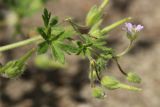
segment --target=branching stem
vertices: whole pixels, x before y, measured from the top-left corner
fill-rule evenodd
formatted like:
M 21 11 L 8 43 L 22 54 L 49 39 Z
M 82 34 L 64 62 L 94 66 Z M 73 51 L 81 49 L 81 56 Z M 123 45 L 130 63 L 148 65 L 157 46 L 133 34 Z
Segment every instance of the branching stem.
M 44 39 L 40 36 L 36 36 L 38 37 L 35 37 L 25 40 L 18 42 L 10 44 L 5 46 L 1 46 L 0 48 L 0 52 L 6 51 L 12 49 L 23 46 L 34 43 L 38 41 L 43 40 Z

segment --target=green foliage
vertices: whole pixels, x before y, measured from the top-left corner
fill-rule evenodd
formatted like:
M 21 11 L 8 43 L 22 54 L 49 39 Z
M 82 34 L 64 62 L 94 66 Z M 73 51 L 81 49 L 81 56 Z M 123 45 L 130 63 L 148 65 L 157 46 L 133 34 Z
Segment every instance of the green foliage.
M 44 9 L 43 15 L 42 16 L 44 24 L 45 27 L 39 27 L 37 30 L 44 40 L 43 42 L 38 45 L 38 54 L 43 54 L 47 52 L 49 48 L 51 49 L 52 53 L 53 56 L 56 61 L 63 63 L 65 62 L 65 57 L 64 53 L 66 52 L 67 53 L 73 53 L 75 52 L 76 54 L 77 48 L 72 44 L 67 44 L 63 42 L 69 38 L 71 34 L 73 34 L 71 30 L 64 30 L 64 28 L 63 28 L 59 25 L 58 24 L 58 18 L 56 16 L 52 17 L 50 11 L 49 13 L 47 9 Z
M 64 53 L 80 55 L 80 56 L 88 58 L 90 62 L 90 67 L 89 78 L 91 81 L 92 86 L 95 86 L 97 82 L 98 81 L 100 85 L 110 90 L 121 88 L 135 91 L 139 91 L 141 89 L 121 83 L 117 80 L 115 78 L 108 76 L 104 76 L 101 80 L 101 74 L 104 70 L 106 67 L 108 61 L 116 58 L 115 53 L 115 52 L 112 48 L 108 47 L 106 41 L 107 37 L 105 35 L 118 26 L 132 19 L 130 18 L 125 18 L 104 28 L 101 28 L 102 20 L 102 12 L 104 8 L 104 7 L 108 2 L 108 0 L 104 0 L 104 2 L 99 6 L 101 7 L 94 6 L 89 12 L 86 19 L 86 26 L 83 26 L 76 23 L 70 18 L 66 19 L 71 25 L 75 31 L 70 31 L 58 25 L 58 19 L 57 17 L 51 18 L 51 14 L 45 9 L 44 10 L 44 14 L 42 15 L 45 27 L 42 27 L 38 29 L 39 32 L 45 41 L 38 45 L 40 46 L 38 53 L 46 53 L 48 49 L 49 46 L 52 50 L 52 54 L 57 61 L 63 63 L 65 62 L 65 57 Z M 94 87 L 92 95 L 97 98 L 101 98 L 104 97 L 104 93 L 102 89 L 98 87 Z M 73 40 L 72 37 L 74 34 L 79 36 L 79 40 Z M 129 81 L 133 80 L 133 75 L 128 75 Z M 67 39 L 70 43 L 68 45 L 66 41 Z M 136 81 L 137 82 L 135 79 L 134 82 Z M 89 25 L 89 30 L 88 28 Z
M 53 59 L 59 63 L 64 64 L 65 62 L 65 53 L 69 54 L 75 54 L 83 57 L 88 59 L 90 64 L 89 74 L 89 78 L 91 82 L 91 85 L 93 89 L 92 95 L 97 98 L 104 98 L 104 92 L 101 87 L 111 90 L 117 89 L 121 88 L 133 91 L 139 91 L 142 90 L 136 87 L 124 84 L 117 80 L 116 78 L 108 76 L 103 76 L 103 71 L 105 71 L 108 61 L 113 60 L 115 61 L 118 67 L 122 74 L 124 74 L 129 82 L 140 83 L 141 80 L 139 76 L 132 72 L 126 73 L 122 68 L 118 62 L 118 59 L 127 53 L 131 47 L 132 43 L 135 39 L 128 38 L 131 42 L 128 48 L 120 54 L 116 54 L 115 50 L 108 45 L 106 41 L 107 41 L 107 34 L 114 29 L 119 26 L 132 19 L 129 17 L 123 19 L 103 28 L 101 25 L 103 20 L 102 15 L 103 17 L 103 11 L 105 7 L 108 3 L 108 0 L 104 0 L 100 6 L 93 6 L 86 16 L 85 25 L 80 25 L 74 22 L 70 17 L 65 20 L 69 22 L 70 26 L 63 26 L 60 24 L 57 16 L 52 16 L 50 12 L 46 9 L 44 9 L 42 17 L 43 21 L 43 26 L 37 28 L 38 33 L 40 34 L 41 38 L 38 45 L 36 49 L 39 56 L 41 56 L 41 54 L 46 55 L 47 52 L 51 52 Z M 0 68 L 0 74 L 4 74 L 11 78 L 16 77 L 20 75 L 24 72 L 25 64 L 26 60 L 31 56 L 31 52 L 23 57 L 15 61 L 12 61 L 1 67 Z M 22 8 L 23 9 L 19 11 L 21 15 L 21 11 L 25 11 L 22 7 L 24 6 L 26 10 L 26 4 L 32 7 L 25 12 L 28 14 L 32 11 L 37 9 L 44 0 L 24 0 L 20 0 L 17 8 L 16 6 L 17 11 Z M 50 67 L 53 63 L 47 58 L 42 56 L 37 59 L 36 60 L 37 65 L 46 68 Z M 0 50 L 4 50 L 5 47 L 7 49 L 11 47 L 15 47 L 15 44 L 0 48 Z M 136 34 L 141 30 L 137 30 L 137 32 L 134 32 Z M 34 3 L 38 4 L 40 5 L 34 5 Z M 138 27 L 144 27 L 139 25 Z M 138 29 L 134 27 L 134 30 Z M 20 46 L 16 44 L 17 47 Z M 39 39 L 35 39 L 35 41 L 37 40 Z
M 65 61 L 65 58 L 63 50 L 60 48 L 58 44 L 53 43 L 51 46 L 52 46 L 52 53 L 55 59 L 56 60 L 57 60 L 62 63 L 66 62 Z
M 44 42 L 40 43 L 37 50 L 38 52 L 38 54 L 42 54 L 46 53 L 49 47 L 48 43 L 47 42 Z

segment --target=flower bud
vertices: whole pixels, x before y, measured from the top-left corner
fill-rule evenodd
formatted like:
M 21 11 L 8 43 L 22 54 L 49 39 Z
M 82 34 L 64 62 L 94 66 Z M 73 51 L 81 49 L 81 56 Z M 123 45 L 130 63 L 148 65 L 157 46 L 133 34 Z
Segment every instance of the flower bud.
M 47 56 L 49 55 L 44 54 L 43 55 L 39 55 L 35 57 L 34 62 L 36 66 L 37 67 L 41 69 L 47 70 L 48 69 L 54 68 L 55 69 L 60 69 L 61 67 L 61 69 L 66 67 L 66 65 L 64 64 L 62 64 L 53 60 L 49 57 Z
M 14 78 L 18 77 L 24 72 L 25 68 L 25 66 L 24 65 L 20 66 L 19 65 L 18 61 L 11 61 L 9 62 L 4 66 L 1 68 L 2 74 L 4 77 L 9 78 Z
M 102 13 L 105 7 L 108 3 L 109 0 L 104 0 L 100 6 L 98 7 L 96 6 L 92 7 L 88 14 L 86 18 L 86 25 L 90 27 L 97 23 L 101 20 L 102 16 L 103 13 Z
M 97 23 L 101 18 L 102 15 L 100 11 L 99 12 L 97 6 L 93 6 L 95 7 L 92 7 L 88 14 L 86 18 L 86 25 L 90 27 Z
M 119 88 L 119 81 L 112 77 L 106 76 L 102 78 L 101 83 L 105 88 L 107 88 L 111 90 Z
M 96 80 L 97 78 L 97 74 L 95 70 L 91 71 L 89 73 L 89 79 L 92 80 Z
M 35 50 L 32 50 L 30 51 L 23 56 L 19 59 L 14 61 L 11 61 L 6 64 L 2 67 L 0 69 L 0 74 L 1 74 L 5 77 L 10 78 L 14 78 L 19 77 L 22 73 L 23 75 L 23 73 L 25 69 L 25 63 L 30 56 L 31 56 L 34 51 Z
M 127 80 L 130 82 L 136 83 L 140 83 L 141 81 L 141 79 L 136 73 L 130 72 L 127 74 Z
M 105 94 L 103 90 L 101 89 L 103 88 L 98 87 L 94 87 L 92 91 L 92 95 L 93 97 L 98 98 L 100 99 L 105 97 Z

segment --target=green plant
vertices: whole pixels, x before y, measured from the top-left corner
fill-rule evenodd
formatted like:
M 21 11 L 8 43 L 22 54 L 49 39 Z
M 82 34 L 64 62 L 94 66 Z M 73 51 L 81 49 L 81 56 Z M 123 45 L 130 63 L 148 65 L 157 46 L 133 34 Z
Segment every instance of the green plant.
M 103 28 L 101 26 L 103 19 L 102 17 L 104 8 L 108 4 L 108 0 L 104 0 L 100 6 L 93 6 L 89 12 L 86 18 L 86 24 L 82 26 L 74 22 L 70 17 L 65 20 L 73 27 L 67 27 L 60 25 L 57 16 L 52 16 L 50 12 L 45 8 L 42 17 L 44 24 L 44 26 L 36 28 L 39 34 L 40 35 L 33 38 L 4 46 L 0 47 L 0 52 L 6 51 L 15 48 L 30 44 L 37 43 L 37 46 L 28 53 L 18 60 L 9 62 L 0 67 L 0 74 L 7 76 L 5 77 L 14 78 L 20 76 L 23 72 L 25 67 L 25 63 L 30 56 L 35 52 L 39 54 L 44 54 L 49 51 L 51 52 L 54 60 L 60 63 L 65 64 L 65 54 L 75 54 L 83 57 L 88 59 L 90 64 L 89 77 L 91 82 L 91 86 L 93 89 L 93 96 L 97 98 L 103 98 L 105 94 L 104 93 L 104 88 L 111 90 L 121 88 L 130 90 L 135 91 L 140 91 L 141 89 L 131 86 L 122 83 L 113 77 L 109 76 L 103 76 L 102 73 L 106 67 L 107 62 L 110 60 L 114 60 L 122 74 L 124 74 L 129 82 L 140 83 L 141 79 L 136 74 L 131 72 L 127 73 L 123 70 L 118 61 L 118 59 L 124 55 L 130 50 L 133 43 L 137 37 L 139 31 L 143 30 L 143 26 L 140 25 L 136 26 L 130 23 L 126 23 L 133 18 L 128 17 L 123 19 Z M 130 42 L 129 47 L 120 54 L 116 54 L 113 48 L 107 46 L 106 41 L 108 37 L 108 33 L 112 30 L 126 22 L 124 30 L 126 31 L 126 34 Z M 74 39 L 76 35 L 80 39 Z M 25 58 L 25 60 L 20 60 Z

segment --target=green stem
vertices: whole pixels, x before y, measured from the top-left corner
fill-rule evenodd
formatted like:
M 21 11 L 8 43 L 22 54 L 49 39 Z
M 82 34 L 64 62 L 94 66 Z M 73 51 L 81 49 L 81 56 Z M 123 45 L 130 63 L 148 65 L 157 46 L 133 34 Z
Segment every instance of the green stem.
M 34 43 L 36 43 L 34 42 L 44 39 L 40 36 L 36 36 L 38 37 L 35 37 L 25 40 L 18 42 L 10 44 L 5 46 L 1 46 L 0 48 L 0 52 L 6 51 L 12 49 L 26 45 Z
M 116 55 L 117 59 L 118 58 L 126 54 L 127 53 L 128 53 L 132 46 L 133 42 L 131 41 L 128 47 L 121 53 Z

